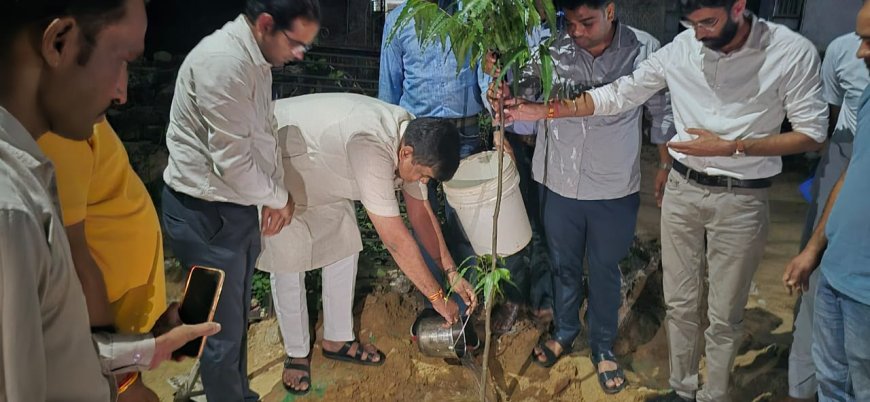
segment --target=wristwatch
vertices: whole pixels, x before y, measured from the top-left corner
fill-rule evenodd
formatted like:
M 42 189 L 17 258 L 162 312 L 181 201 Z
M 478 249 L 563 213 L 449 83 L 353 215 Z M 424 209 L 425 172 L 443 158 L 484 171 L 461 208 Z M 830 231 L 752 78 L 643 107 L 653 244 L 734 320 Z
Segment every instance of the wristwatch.
M 736 142 L 736 146 L 734 154 L 732 156 L 736 158 L 746 156 L 745 148 L 745 144 L 743 140 L 737 140 Z

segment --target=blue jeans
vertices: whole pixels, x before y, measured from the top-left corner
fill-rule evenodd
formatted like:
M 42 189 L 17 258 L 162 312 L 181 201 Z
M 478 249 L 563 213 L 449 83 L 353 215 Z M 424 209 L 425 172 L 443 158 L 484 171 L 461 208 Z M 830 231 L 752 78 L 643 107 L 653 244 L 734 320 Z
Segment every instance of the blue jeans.
M 800 294 L 795 306 L 793 340 L 790 350 L 788 367 L 789 381 L 789 396 L 802 399 L 810 399 L 816 394 L 818 387 L 815 375 L 816 369 L 813 363 L 812 352 L 814 296 L 816 292 L 819 273 L 818 270 L 811 275 L 809 291 Z M 812 200 L 809 206 L 801 241 L 800 250 L 804 248 L 812 234 L 823 211 L 829 195 L 852 156 L 853 138 L 851 134 L 839 131 L 834 134 L 815 171 L 815 178 L 812 188 Z
M 870 401 L 870 335 L 870 306 L 857 301 L 841 293 L 832 287 L 821 271 L 815 298 L 814 317 L 814 337 L 812 349 L 819 389 L 818 396 L 820 402 L 831 401 Z
M 618 328 L 618 310 L 622 303 L 621 292 L 622 275 L 618 264 L 629 252 L 634 236 L 640 199 L 638 193 L 611 200 L 579 200 L 564 197 L 542 186 L 541 201 L 543 220 L 553 272 L 555 340 L 568 350 L 581 330 L 579 313 L 584 293 L 584 260 L 588 255 L 588 298 L 589 342 L 593 356 L 612 350 Z

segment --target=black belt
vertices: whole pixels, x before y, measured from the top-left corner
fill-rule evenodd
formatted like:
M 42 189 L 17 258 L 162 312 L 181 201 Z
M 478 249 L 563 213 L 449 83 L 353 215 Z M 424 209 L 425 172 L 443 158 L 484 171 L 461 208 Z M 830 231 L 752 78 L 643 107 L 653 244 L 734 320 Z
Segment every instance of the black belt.
M 771 180 L 767 178 L 759 179 L 744 180 L 718 175 L 714 176 L 705 174 L 691 169 L 674 159 L 673 164 L 673 169 L 688 179 L 705 186 L 724 187 L 732 188 L 731 187 L 755 189 L 769 188 L 772 184 Z
M 471 126 L 475 126 L 479 125 L 479 115 L 474 115 L 465 117 L 457 118 L 444 118 L 458 128 L 463 128 Z

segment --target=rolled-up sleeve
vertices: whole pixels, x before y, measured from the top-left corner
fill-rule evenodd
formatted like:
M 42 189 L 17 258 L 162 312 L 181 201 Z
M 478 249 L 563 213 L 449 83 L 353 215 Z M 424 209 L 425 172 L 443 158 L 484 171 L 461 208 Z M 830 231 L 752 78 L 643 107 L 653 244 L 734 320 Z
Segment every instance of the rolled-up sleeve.
M 829 110 L 827 104 L 823 99 L 821 81 L 819 77 L 820 67 L 820 58 L 815 48 L 808 42 L 796 51 L 796 59 L 786 67 L 780 89 L 785 96 L 784 103 L 787 118 L 795 131 L 808 136 L 817 142 L 822 143 L 827 139 L 828 115 Z
M 633 73 L 618 79 L 611 84 L 589 91 L 595 107 L 594 115 L 598 116 L 605 115 L 615 115 L 642 105 L 653 96 L 667 87 L 665 67 L 672 48 L 670 44 L 649 55 L 647 59 L 640 63 Z
M 0 371 L 2 375 L 0 379 L 0 400 L 9 401 L 42 401 L 46 399 L 46 389 L 50 386 L 46 374 L 46 361 L 40 308 L 42 304 L 39 299 L 40 290 L 37 274 L 49 268 L 36 269 L 41 266 L 45 267 L 51 254 L 45 239 L 40 233 L 38 224 L 23 213 L 15 211 L 0 211 L 0 321 Z
M 255 162 L 254 155 L 254 130 L 262 129 L 266 126 L 264 121 L 259 120 L 262 114 L 257 112 L 254 97 L 254 79 L 247 70 L 243 61 L 230 56 L 216 56 L 210 60 L 208 69 L 202 69 L 199 74 L 194 72 L 196 83 L 193 90 L 198 101 L 199 111 L 208 130 L 208 144 L 214 163 L 212 170 L 224 180 L 237 194 L 255 205 L 264 205 L 275 209 L 285 207 L 289 196 L 281 183 L 276 181 Z

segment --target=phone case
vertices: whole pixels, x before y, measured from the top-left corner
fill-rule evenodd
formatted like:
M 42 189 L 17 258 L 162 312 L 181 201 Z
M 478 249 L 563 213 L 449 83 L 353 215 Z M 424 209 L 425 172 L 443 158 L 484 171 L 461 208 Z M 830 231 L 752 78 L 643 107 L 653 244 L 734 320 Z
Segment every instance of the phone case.
M 221 294 L 225 276 L 224 271 L 219 269 L 201 266 L 193 266 L 187 278 L 184 289 L 181 305 L 184 305 L 184 300 L 187 294 L 191 279 L 192 279 L 194 270 L 207 270 L 218 274 L 218 283 L 214 298 L 212 302 L 206 322 L 214 321 L 213 320 L 216 308 Z M 202 340 L 196 356 L 194 357 L 199 358 L 203 351 L 207 337 L 205 335 Z

